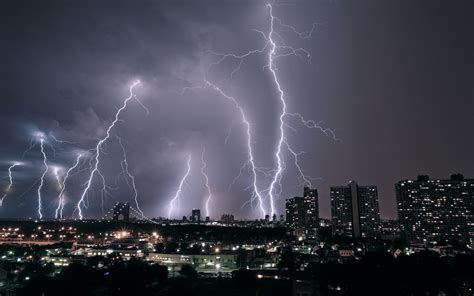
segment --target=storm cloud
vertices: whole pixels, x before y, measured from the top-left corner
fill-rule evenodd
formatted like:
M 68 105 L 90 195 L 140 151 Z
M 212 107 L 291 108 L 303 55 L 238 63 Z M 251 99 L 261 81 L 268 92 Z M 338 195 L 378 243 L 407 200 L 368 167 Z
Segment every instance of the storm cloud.
M 74 143 L 51 143 L 56 149 L 46 146 L 51 165 L 67 168 L 74 163 L 76 151 L 93 149 L 128 93 L 128 87 L 137 78 L 143 82 L 135 91 L 150 113 L 134 100 L 124 111 L 101 159 L 101 168 L 111 189 L 102 208 L 99 181 L 95 181 L 89 196 L 85 217 L 101 217 L 116 201 L 130 201 L 132 194 L 120 170 L 121 150 L 114 135 L 124 138 L 131 172 L 135 175 L 141 205 L 148 217 L 166 216 L 168 204 L 186 168 L 186 155 L 192 155 L 192 170 L 181 199 L 181 210 L 176 216 L 188 215 L 192 208 L 203 208 L 206 192 L 200 169 L 202 148 L 206 149 L 207 170 L 213 194 L 212 217 L 217 218 L 224 213 L 232 213 L 241 218 L 255 218 L 261 214 L 243 203 L 250 198 L 250 176 L 247 171 L 229 188 L 246 159 L 245 130 L 235 105 L 209 89 L 183 89 L 203 84 L 203 73 L 238 99 L 251 122 L 257 166 L 275 167 L 274 149 L 278 134 L 279 105 L 274 84 L 265 66 L 267 55 L 253 55 L 244 61 L 239 72 L 230 75 L 239 61 L 229 59 L 209 69 L 216 57 L 209 52 L 229 52 L 239 54 L 262 47 L 265 41 L 253 28 L 269 33 L 269 14 L 264 1 L 7 1 L 1 3 L 2 37 L 1 55 L 0 166 L 5 175 L 1 185 L 8 184 L 7 171 L 10 161 L 24 161 L 24 166 L 16 168 L 13 190 L 0 210 L 0 217 L 35 217 L 36 181 L 42 173 L 42 160 L 38 146 L 22 156 L 35 132 L 40 131 Z M 335 130 L 340 142 L 317 130 L 306 129 L 297 120 L 289 123 L 298 130 L 287 129 L 289 140 L 297 151 L 305 151 L 300 160 L 306 174 L 320 178 L 312 183 L 320 192 L 321 216 L 329 217 L 329 186 L 345 184 L 350 180 L 379 187 L 382 216 L 396 217 L 393 183 L 423 173 L 442 178 L 457 171 L 474 177 L 474 142 L 471 129 L 474 125 L 474 53 L 474 4 L 467 1 L 418 1 L 407 3 L 396 1 L 288 1 L 275 6 L 275 16 L 303 31 L 318 23 L 311 38 L 302 40 L 285 27 L 278 28 L 281 40 L 309 50 L 312 61 L 292 56 L 277 61 L 279 75 L 288 97 L 289 112 L 298 112 Z M 288 167 L 283 176 L 283 191 L 276 204 L 279 213 L 284 213 L 284 199 L 301 194 L 302 189 L 290 155 L 285 151 L 284 156 Z M 84 169 L 70 178 L 64 215 L 71 216 L 89 171 Z M 53 176 L 48 174 L 44 192 L 45 217 L 53 217 L 58 191 Z

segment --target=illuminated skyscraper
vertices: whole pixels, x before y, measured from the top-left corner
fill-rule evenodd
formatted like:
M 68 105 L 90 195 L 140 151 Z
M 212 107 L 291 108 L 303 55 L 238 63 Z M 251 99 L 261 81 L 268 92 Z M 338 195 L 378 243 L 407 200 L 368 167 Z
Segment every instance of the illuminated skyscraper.
M 374 237 L 380 235 L 380 216 L 377 189 L 377 186 L 359 186 L 355 181 L 351 181 L 348 186 L 330 187 L 331 208 L 333 233 L 337 235 L 341 235 L 353 237 Z
M 295 236 L 309 239 L 313 239 L 317 238 L 317 232 L 319 228 L 319 217 L 318 194 L 317 189 L 312 189 L 308 187 L 304 187 L 304 197 L 296 197 L 286 200 L 286 225 L 290 233 Z
M 474 199 L 474 179 L 465 179 L 460 173 L 452 176 L 447 180 L 430 180 L 428 176 L 418 176 L 417 180 L 404 180 L 395 184 L 398 213 L 403 232 L 409 242 L 416 243 L 424 243 L 438 241 L 446 241 L 455 240 L 464 242 L 472 245 L 474 242 L 473 205 Z

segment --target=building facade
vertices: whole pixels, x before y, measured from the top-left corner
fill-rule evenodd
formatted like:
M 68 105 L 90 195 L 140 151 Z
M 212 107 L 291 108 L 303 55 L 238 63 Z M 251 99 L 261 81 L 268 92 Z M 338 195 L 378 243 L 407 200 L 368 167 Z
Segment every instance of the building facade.
M 158 263 L 179 270 L 184 265 L 188 264 L 193 266 L 198 271 L 232 271 L 238 269 L 238 254 L 193 254 L 171 254 L 155 253 L 153 252 L 148 254 L 147 259 L 149 261 Z
M 308 187 L 304 187 L 304 193 L 303 197 L 296 197 L 286 200 L 286 225 L 289 233 L 299 238 L 310 239 L 316 239 L 317 237 L 319 226 L 319 217 L 318 194 L 317 189 L 313 189 Z
M 395 184 L 398 213 L 402 231 L 410 243 L 424 243 L 455 240 L 467 243 L 473 246 L 474 233 L 473 216 L 474 184 L 474 179 L 466 179 L 460 174 L 452 175 L 450 179 L 444 179 L 430 180 L 428 176 L 418 176 L 417 180 L 403 180 Z
M 377 190 L 377 186 L 359 186 L 355 181 L 351 181 L 347 186 L 330 187 L 331 213 L 331 221 L 334 234 L 358 238 L 361 237 L 374 237 L 380 235 L 380 216 Z

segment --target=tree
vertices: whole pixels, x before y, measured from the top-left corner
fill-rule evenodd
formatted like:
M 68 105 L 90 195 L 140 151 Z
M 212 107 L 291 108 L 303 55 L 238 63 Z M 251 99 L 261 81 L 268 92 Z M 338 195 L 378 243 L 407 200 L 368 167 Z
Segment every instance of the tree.
M 183 265 L 180 271 L 180 274 L 190 279 L 194 280 L 198 278 L 198 275 L 195 269 L 191 265 L 187 264 L 186 264 L 184 265 Z

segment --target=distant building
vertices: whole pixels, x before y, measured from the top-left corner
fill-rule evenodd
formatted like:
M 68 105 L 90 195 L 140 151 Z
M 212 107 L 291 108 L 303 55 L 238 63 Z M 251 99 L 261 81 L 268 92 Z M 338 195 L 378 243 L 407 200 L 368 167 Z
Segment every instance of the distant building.
M 112 220 L 115 221 L 120 221 L 129 222 L 130 214 L 130 207 L 129 203 L 123 203 L 120 202 L 116 203 L 113 209 L 113 215 Z
M 312 189 L 308 187 L 304 187 L 304 197 L 296 197 L 286 200 L 286 225 L 289 233 L 299 238 L 300 237 L 307 239 L 313 239 L 317 238 L 319 226 L 319 217 L 318 194 L 317 189 Z
M 444 179 L 430 180 L 428 176 L 418 176 L 417 180 L 403 180 L 395 184 L 398 213 L 402 229 L 408 241 L 412 243 L 424 243 L 438 241 L 442 241 L 457 240 L 474 245 L 474 223 L 473 218 L 474 196 L 474 179 L 466 179 L 460 174 L 452 175 L 450 179 Z
M 226 223 L 233 222 L 234 222 L 235 218 L 234 219 L 234 215 L 230 214 L 223 214 L 221 217 L 221 221 L 224 222 L 228 222 Z
M 191 221 L 194 222 L 201 222 L 201 214 L 200 209 L 193 209 L 192 212 L 191 217 Z
M 330 187 L 331 212 L 332 216 L 331 222 L 334 234 L 358 238 L 361 237 L 374 237 L 380 235 L 380 216 L 377 190 L 377 186 L 359 186 L 355 181 L 351 181 L 347 186 Z
M 74 251 L 74 255 L 82 255 L 88 257 L 103 256 L 107 256 L 113 254 L 120 255 L 123 259 L 127 260 L 133 257 L 144 257 L 145 253 L 140 249 L 136 247 L 112 246 L 96 246 L 90 247 L 80 248 Z M 71 262 L 63 261 L 69 264 Z
M 238 254 L 194 254 L 196 255 L 188 254 L 169 254 L 150 252 L 147 257 L 146 260 L 164 265 L 169 267 L 171 271 L 178 270 L 184 265 L 191 265 L 198 271 L 231 271 L 239 269 L 238 262 Z

